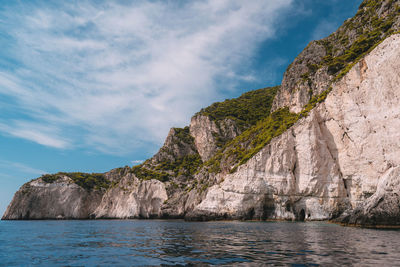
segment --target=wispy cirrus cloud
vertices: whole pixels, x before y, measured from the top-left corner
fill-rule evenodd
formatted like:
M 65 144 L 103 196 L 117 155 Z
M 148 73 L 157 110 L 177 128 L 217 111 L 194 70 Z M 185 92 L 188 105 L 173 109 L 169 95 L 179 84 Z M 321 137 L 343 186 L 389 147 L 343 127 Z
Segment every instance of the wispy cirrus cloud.
M 71 146 L 70 142 L 62 137 L 60 133 L 56 132 L 57 128 L 53 127 L 49 127 L 45 125 L 38 123 L 32 123 L 25 121 L 15 121 L 10 123 L 13 125 L 11 126 L 1 123 L 0 124 L 0 131 L 5 132 L 13 136 L 29 140 L 45 146 L 63 149 Z
M 36 169 L 22 163 L 5 160 L 1 160 L 0 158 L 0 167 L 2 170 L 13 169 L 14 171 L 26 174 L 39 175 L 46 174 L 47 172 L 43 170 Z M 0 176 L 11 178 L 11 177 L 13 177 L 8 174 L 1 173 Z
M 33 141 L 43 145 L 62 149 L 74 147 L 82 147 L 110 153 L 123 153 L 139 147 L 143 143 L 161 143 L 170 127 L 187 123 L 191 114 L 218 96 L 221 89 L 228 90 L 242 81 L 250 81 L 261 78 L 246 69 L 261 42 L 274 37 L 280 12 L 291 8 L 292 0 L 218 1 L 210 0 L 185 2 L 157 1 L 136 1 L 131 3 L 91 1 L 25 4 L 20 3 L 6 6 L 0 11 L 0 43 L 4 49 L 0 56 L 0 132 Z

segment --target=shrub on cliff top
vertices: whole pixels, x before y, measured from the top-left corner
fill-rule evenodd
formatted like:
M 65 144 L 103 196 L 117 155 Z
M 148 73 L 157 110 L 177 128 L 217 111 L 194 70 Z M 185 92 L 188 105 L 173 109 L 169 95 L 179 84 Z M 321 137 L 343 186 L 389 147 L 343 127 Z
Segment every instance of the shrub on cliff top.
M 110 180 L 109 182 L 105 177 L 104 174 L 96 173 L 89 173 L 73 172 L 69 173 L 63 172 L 58 172 L 60 173 L 52 174 L 46 174 L 41 176 L 42 181 L 46 183 L 52 183 L 63 176 L 67 176 L 73 180 L 76 184 L 85 189 L 88 190 L 97 189 L 95 190 L 105 189 L 109 188 L 110 184 Z
M 161 181 L 161 182 L 165 182 L 169 180 L 169 174 L 165 172 L 154 171 L 154 170 L 146 168 L 143 164 L 140 165 L 132 167 L 131 171 L 138 179 L 147 180 L 155 179 Z
M 344 23 L 342 27 L 336 32 L 324 39 L 317 42 L 325 46 L 326 54 L 321 63 L 318 67 L 327 66 L 329 75 L 335 75 L 335 80 L 342 78 L 355 63 L 395 31 L 393 27 L 395 20 L 399 15 L 399 11 L 400 5 L 394 1 L 387 1 L 365 0 L 360 6 L 356 15 Z M 390 7 L 392 11 L 379 17 L 377 11 L 384 5 L 389 11 Z M 351 43 L 349 41 L 350 33 L 354 34 L 354 29 L 356 29 L 355 37 Z
M 188 126 L 187 126 L 183 128 L 174 128 L 175 132 L 175 137 L 181 142 L 187 144 L 194 144 L 194 139 L 190 134 L 190 130 Z
M 229 118 L 235 121 L 240 130 L 244 130 L 250 126 L 254 125 L 261 119 L 267 116 L 270 112 L 273 100 L 279 87 L 280 86 L 275 86 L 256 90 L 244 93 L 240 97 L 219 102 L 214 103 L 208 107 L 201 110 L 198 114 L 209 116 L 211 120 L 218 122 L 227 118 Z

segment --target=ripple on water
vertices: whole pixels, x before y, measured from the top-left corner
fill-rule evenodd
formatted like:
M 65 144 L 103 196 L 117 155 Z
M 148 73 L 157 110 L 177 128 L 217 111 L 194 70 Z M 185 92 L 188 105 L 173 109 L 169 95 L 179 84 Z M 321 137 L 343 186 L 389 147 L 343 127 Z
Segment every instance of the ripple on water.
M 97 221 L 0 221 L 0 265 L 8 266 L 17 265 L 80 265 L 171 265 L 202 264 L 208 265 L 257 264 L 264 263 L 280 265 L 285 264 L 296 266 L 309 265 L 360 265 L 365 266 L 372 265 L 393 266 L 400 262 L 400 231 L 348 228 L 326 223 L 252 222 L 197 222 L 146 220 L 102 220 Z

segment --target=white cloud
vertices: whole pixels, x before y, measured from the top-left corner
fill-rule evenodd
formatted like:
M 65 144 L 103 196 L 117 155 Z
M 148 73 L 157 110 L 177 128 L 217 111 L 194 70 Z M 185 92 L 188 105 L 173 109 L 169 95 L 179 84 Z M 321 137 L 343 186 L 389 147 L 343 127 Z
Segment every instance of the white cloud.
M 0 95 L 12 99 L 14 115 L 0 115 L 0 131 L 44 145 L 59 148 L 84 147 L 110 153 L 122 153 L 137 148 L 142 142 L 161 143 L 166 135 L 169 127 L 186 125 L 191 115 L 206 103 L 217 98 L 222 81 L 229 80 L 229 84 L 255 80 L 255 76 L 243 72 L 262 41 L 274 37 L 281 10 L 290 8 L 292 0 L 276 1 L 272 0 L 244 1 L 211 0 L 176 3 L 168 1 L 136 1 L 130 4 L 80 2 L 76 4 L 65 2 L 60 6 L 41 6 L 25 5 L 5 7 L 0 15 L 5 18 L 0 26 L 0 30 L 9 36 L 7 48 L 9 55 L 17 64 L 8 69 L 0 68 Z
M 1 131 L 13 136 L 23 138 L 37 143 L 46 146 L 63 149 L 70 146 L 70 144 L 67 140 L 60 136 L 57 128 L 48 127 L 40 124 L 32 123 L 24 121 L 15 121 L 14 123 L 10 122 L 10 125 L 6 125 L 0 122 L 0 131 Z
M 37 169 L 18 162 L 9 161 L 0 159 L 0 166 L 2 170 L 7 169 L 11 169 L 15 172 L 22 172 L 22 173 L 38 175 L 46 174 L 48 172 L 41 170 Z M 7 178 L 12 178 L 11 176 L 7 174 L 1 173 L 0 176 L 9 177 Z

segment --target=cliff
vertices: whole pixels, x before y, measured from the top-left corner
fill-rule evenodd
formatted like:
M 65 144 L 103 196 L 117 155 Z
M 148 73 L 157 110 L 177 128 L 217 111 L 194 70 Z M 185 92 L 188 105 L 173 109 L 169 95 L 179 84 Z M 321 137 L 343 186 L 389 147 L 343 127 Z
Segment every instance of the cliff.
M 7 209 L 2 219 L 87 218 L 184 218 L 190 220 L 236 219 L 332 220 L 345 224 L 369 226 L 389 225 L 400 226 L 400 109 L 400 34 L 396 33 L 400 27 L 400 1 L 367 1 L 362 3 L 358 12 L 334 33 L 323 40 L 311 42 L 287 69 L 281 86 L 251 91 L 238 98 L 213 104 L 193 116 L 189 127 L 171 129 L 163 146 L 156 155 L 139 166 L 119 168 L 103 174 L 62 173 L 40 177 L 22 186 Z
M 312 41 L 298 56 L 288 68 L 283 77 L 281 89 L 274 101 L 273 110 L 287 106 L 293 112 L 300 112 L 313 96 L 318 95 L 329 88 L 331 83 L 336 81 L 342 77 L 353 65 L 363 57 L 365 53 L 375 46 L 379 42 L 399 29 L 400 25 L 399 10 L 398 1 L 384 0 L 364 0 L 355 16 L 345 21 L 343 25 L 335 32 L 326 38 L 316 41 Z
M 273 219 L 328 220 L 334 218 L 339 222 L 366 225 L 400 225 L 399 205 L 400 201 L 399 175 L 400 123 L 399 99 L 400 87 L 400 35 L 396 34 L 387 39 L 352 68 L 339 82 L 335 83 L 326 99 L 311 110 L 308 116 L 301 119 L 288 130 L 273 140 L 233 173 L 224 175 L 223 182 L 211 187 L 203 201 L 191 212 L 190 216 L 203 218 L 212 217 L 222 218 L 227 217 L 240 218 Z

